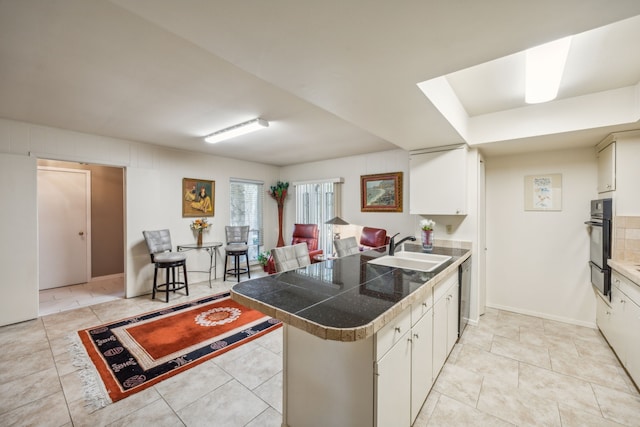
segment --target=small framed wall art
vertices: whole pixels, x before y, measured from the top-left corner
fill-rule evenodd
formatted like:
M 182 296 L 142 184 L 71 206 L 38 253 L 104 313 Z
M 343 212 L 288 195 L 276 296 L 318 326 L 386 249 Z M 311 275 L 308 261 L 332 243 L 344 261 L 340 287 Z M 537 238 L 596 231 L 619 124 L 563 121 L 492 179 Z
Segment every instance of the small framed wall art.
M 524 201 L 525 211 L 562 211 L 562 174 L 546 174 L 544 175 L 533 175 L 525 176 Z
M 403 208 L 403 194 L 402 190 L 403 180 L 403 172 L 396 172 L 392 173 L 366 175 L 361 176 L 361 212 L 402 212 Z
M 189 178 L 183 178 L 182 189 L 182 217 L 207 217 L 214 216 L 215 192 L 215 181 Z

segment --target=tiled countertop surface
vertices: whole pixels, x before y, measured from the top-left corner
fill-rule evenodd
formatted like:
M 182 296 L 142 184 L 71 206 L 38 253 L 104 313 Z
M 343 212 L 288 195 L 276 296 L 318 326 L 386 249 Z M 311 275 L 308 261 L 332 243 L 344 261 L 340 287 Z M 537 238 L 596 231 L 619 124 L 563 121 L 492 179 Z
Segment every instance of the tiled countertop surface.
M 471 255 L 471 251 L 466 249 L 435 247 L 432 253 L 452 256 L 452 259 L 431 273 L 422 272 L 371 264 L 367 261 L 387 254 L 386 250 L 372 250 L 338 259 L 318 263 L 299 269 L 250 280 L 235 285 L 231 291 L 232 298 L 242 304 L 324 339 L 343 341 L 353 341 L 370 337 L 412 303 L 425 297 L 429 291 Z M 405 244 L 405 250 L 421 252 L 422 248 L 418 245 Z
M 637 285 L 640 286 L 640 263 L 636 263 L 627 261 L 621 261 L 610 259 L 609 258 L 608 263 L 612 268 L 620 273 L 632 281 Z

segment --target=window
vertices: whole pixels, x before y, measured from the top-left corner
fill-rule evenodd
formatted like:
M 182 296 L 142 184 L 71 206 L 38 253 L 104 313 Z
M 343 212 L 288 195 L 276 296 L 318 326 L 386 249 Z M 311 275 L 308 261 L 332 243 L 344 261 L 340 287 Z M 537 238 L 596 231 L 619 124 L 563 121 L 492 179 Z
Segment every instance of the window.
M 324 223 L 340 213 L 340 191 L 342 179 L 331 179 L 331 180 L 301 183 L 293 183 L 296 187 L 296 223 L 309 224 L 318 224 L 319 232 L 319 237 L 318 248 L 323 250 L 325 254 L 333 253 L 332 226 Z
M 263 244 L 263 214 L 264 186 L 263 182 L 252 181 L 232 178 L 230 181 L 230 225 L 236 226 L 243 225 L 249 225 L 249 261 L 256 261 L 260 248 Z

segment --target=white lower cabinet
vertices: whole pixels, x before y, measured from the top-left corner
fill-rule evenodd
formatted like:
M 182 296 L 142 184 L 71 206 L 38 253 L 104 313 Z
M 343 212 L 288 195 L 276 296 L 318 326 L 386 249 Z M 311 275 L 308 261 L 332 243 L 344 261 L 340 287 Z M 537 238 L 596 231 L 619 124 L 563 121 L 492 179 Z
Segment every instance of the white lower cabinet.
M 603 296 L 597 295 L 596 314 L 596 322 L 598 327 L 609 342 L 612 332 L 611 328 L 612 320 L 612 309 L 609 302 L 605 301 Z
M 411 424 L 413 424 L 428 395 L 433 383 L 432 366 L 432 335 L 433 319 L 431 307 L 427 314 L 420 319 L 413 327 L 411 333 L 412 346 L 411 369 L 412 373 L 411 392 Z
M 376 426 L 411 426 L 410 415 L 411 393 L 411 343 L 410 339 L 411 331 L 407 331 L 397 343 L 377 362 L 376 374 Z
M 640 385 L 640 305 L 631 300 L 625 308 L 626 327 L 627 327 L 630 335 L 628 338 L 627 356 L 626 365 L 627 371 L 634 380 L 636 385 Z
M 413 424 L 432 387 L 434 375 L 435 336 L 443 336 L 442 364 L 455 342 L 453 326 L 457 338 L 457 301 L 453 301 L 457 294 L 457 271 L 439 284 L 444 316 L 437 325 L 433 305 L 435 288 L 424 292 L 424 296 L 396 316 L 373 336 L 360 340 L 345 342 L 321 339 L 285 323 L 283 337 L 283 425 L 294 427 L 323 427 L 327 426 L 372 427 L 408 427 Z
M 636 384 L 640 386 L 640 286 L 614 270 L 612 273 L 611 306 L 599 300 L 597 310 L 597 324 L 605 337 L 623 365 Z
M 452 275 L 434 287 L 433 294 L 434 299 L 433 316 L 433 377 L 435 379 L 443 366 L 457 339 L 458 319 L 459 306 L 458 305 L 458 290 L 457 275 Z

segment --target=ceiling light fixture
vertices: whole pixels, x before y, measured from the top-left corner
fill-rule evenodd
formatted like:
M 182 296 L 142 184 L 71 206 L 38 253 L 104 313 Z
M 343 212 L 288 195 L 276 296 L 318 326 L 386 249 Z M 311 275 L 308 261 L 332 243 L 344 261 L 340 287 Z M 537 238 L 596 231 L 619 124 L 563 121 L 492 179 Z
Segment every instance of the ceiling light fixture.
M 570 46 L 572 37 L 570 36 L 526 50 L 526 61 L 525 78 L 526 82 L 525 93 L 525 102 L 529 104 L 540 103 L 550 101 L 556 98 L 564 69 Z
M 260 118 L 256 118 L 215 132 L 205 137 L 205 141 L 209 143 L 214 143 L 229 139 L 265 128 L 269 126 L 269 122 Z

